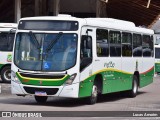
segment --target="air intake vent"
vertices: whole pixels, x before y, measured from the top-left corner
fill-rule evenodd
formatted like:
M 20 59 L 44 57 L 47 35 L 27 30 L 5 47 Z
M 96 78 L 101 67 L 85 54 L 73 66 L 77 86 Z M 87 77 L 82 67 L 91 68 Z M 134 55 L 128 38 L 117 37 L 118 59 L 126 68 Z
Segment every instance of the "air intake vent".
M 49 95 L 55 95 L 58 91 L 60 89 L 56 88 L 43 88 L 29 87 L 23 87 L 27 93 L 31 94 L 35 94 L 35 92 L 40 91 L 46 92 L 48 96 Z

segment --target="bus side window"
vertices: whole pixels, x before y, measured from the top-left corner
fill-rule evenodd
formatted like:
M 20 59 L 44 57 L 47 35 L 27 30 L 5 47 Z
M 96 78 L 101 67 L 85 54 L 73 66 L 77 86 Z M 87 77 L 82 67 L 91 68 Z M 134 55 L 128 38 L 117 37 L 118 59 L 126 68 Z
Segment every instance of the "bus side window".
M 154 43 L 153 34 L 150 38 L 150 47 L 152 51 L 151 54 L 152 52 L 152 57 L 154 57 Z
M 139 34 L 133 34 L 133 49 L 132 53 L 133 51 L 133 56 L 136 57 L 141 57 L 142 55 L 142 36 Z
M 110 56 L 113 57 L 120 57 L 121 55 L 121 33 L 118 31 L 110 31 L 109 34 L 110 48 Z
M 143 57 L 151 57 L 152 53 L 152 45 L 151 40 L 149 35 L 143 35 Z
M 7 44 L 7 34 L 9 33 L 0 33 L 0 38 L 1 42 L 0 47 L 0 51 L 6 51 L 8 47 Z
M 96 44 L 97 48 L 97 56 L 100 57 L 104 57 L 109 56 L 109 49 L 108 34 L 108 30 L 102 29 L 97 29 L 96 32 L 96 42 L 97 46 Z
M 91 36 L 87 36 L 83 35 L 82 37 L 81 44 L 81 49 L 80 54 L 81 52 L 80 57 L 81 62 L 80 65 L 80 71 L 81 71 L 86 67 L 92 62 L 92 40 Z
M 12 51 L 13 50 L 13 46 L 15 33 L 11 33 L 9 34 L 8 35 L 8 51 Z
M 122 56 L 129 57 L 133 56 L 132 55 L 132 34 L 130 33 L 123 32 L 122 35 Z

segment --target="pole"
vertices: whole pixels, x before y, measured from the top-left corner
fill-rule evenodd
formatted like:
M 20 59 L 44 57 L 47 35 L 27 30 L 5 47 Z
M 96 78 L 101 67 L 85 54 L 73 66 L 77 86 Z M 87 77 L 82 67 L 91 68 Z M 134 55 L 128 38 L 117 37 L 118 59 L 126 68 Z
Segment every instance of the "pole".
M 21 0 L 15 0 L 15 22 L 18 22 L 21 17 Z

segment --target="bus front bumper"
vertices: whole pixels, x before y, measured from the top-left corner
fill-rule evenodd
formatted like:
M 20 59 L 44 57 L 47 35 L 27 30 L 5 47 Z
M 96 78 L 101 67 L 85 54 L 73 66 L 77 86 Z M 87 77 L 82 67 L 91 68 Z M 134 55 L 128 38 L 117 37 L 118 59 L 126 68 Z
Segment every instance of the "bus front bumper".
M 40 86 L 26 85 L 17 83 L 13 81 L 11 81 L 11 90 L 12 94 L 14 94 L 22 96 L 29 95 L 50 96 L 68 97 L 71 98 L 78 98 L 79 88 L 79 83 L 74 84 L 70 85 L 56 86 Z

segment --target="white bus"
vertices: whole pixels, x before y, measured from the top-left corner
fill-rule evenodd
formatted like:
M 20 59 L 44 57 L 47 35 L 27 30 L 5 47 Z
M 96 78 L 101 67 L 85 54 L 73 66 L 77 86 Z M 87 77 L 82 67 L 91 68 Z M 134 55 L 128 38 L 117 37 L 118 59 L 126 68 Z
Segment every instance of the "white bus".
M 154 54 L 153 31 L 148 29 L 136 27 L 134 23 L 130 22 L 108 18 L 89 18 L 83 19 L 66 16 L 59 16 L 55 17 L 40 17 L 22 18 L 19 22 L 15 40 L 11 79 L 12 94 L 15 94 L 19 96 L 34 95 L 37 102 L 46 102 L 48 96 L 53 96 L 75 98 L 81 98 L 86 97 L 89 104 L 93 104 L 97 102 L 97 95 L 122 91 L 128 91 L 128 95 L 131 97 L 135 97 L 137 93 L 138 89 L 152 83 L 154 72 Z
M 0 72 L 1 78 L 3 82 L 10 82 L 11 80 L 11 68 L 12 52 L 13 47 L 15 32 L 15 30 L 17 26 L 17 24 L 13 23 L 0 23 L 0 57 L 1 55 L 0 60 Z
M 154 45 L 155 49 L 155 72 L 156 76 L 158 74 L 160 74 L 160 30 L 156 30 L 155 33 L 155 47 Z

